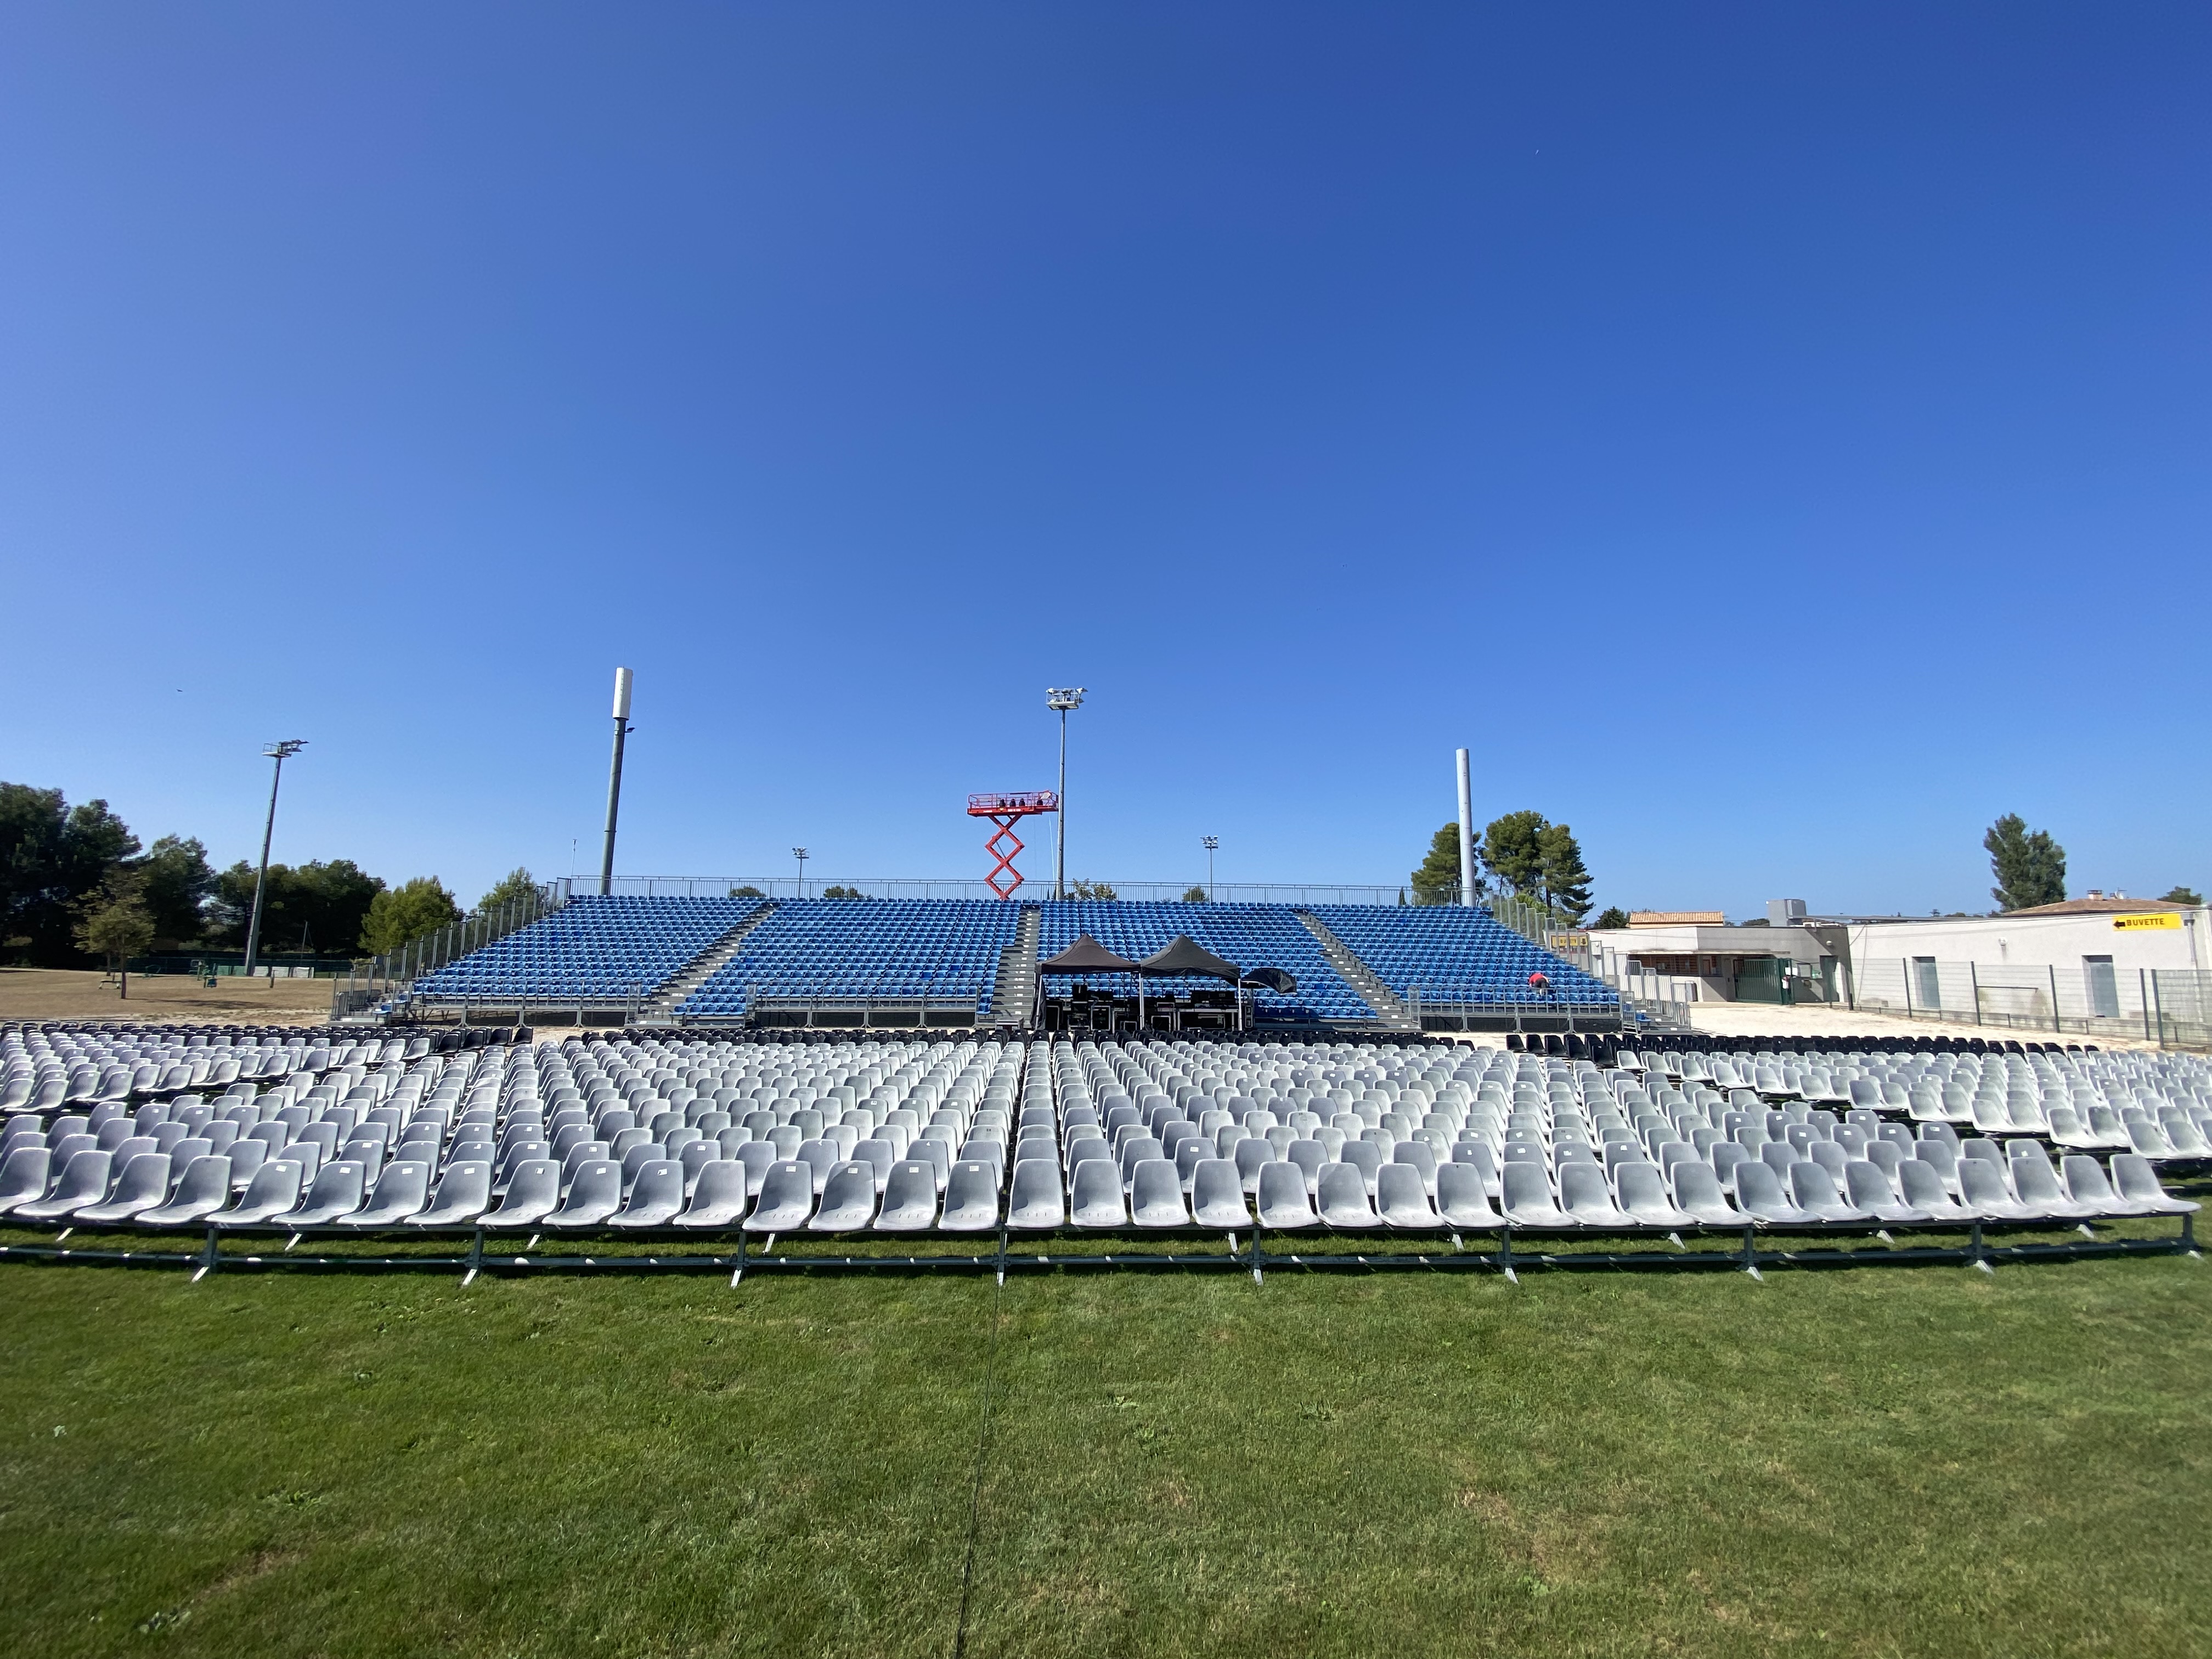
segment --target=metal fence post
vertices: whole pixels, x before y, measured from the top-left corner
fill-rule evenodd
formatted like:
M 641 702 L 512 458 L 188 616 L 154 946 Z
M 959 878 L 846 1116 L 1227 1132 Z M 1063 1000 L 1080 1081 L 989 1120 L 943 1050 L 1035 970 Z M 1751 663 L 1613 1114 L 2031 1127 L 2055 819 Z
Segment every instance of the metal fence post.
M 1909 958 L 1900 958 L 1900 966 L 1904 981 L 1907 1019 L 1913 1018 L 1912 987 L 1911 982 L 1911 964 Z
M 2157 1042 L 2161 1051 L 2166 1046 L 2165 1035 L 2162 1001 L 2159 988 L 2157 970 L 2150 970 L 2150 984 L 2157 1024 Z
M 2139 968 L 2139 1006 L 2143 1023 L 2143 1034 L 2146 1041 L 2151 1040 L 2151 1003 L 2148 979 L 2148 970 Z
M 2063 1034 L 2063 1024 L 2060 1018 L 2055 964 L 2048 964 L 2047 970 L 2051 994 L 2053 1024 L 2053 1033 Z

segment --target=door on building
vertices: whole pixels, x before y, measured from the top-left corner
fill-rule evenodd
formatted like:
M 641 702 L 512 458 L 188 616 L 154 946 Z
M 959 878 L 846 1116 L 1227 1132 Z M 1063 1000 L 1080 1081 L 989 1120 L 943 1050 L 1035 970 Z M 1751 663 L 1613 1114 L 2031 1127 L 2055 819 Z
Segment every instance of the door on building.
M 2108 955 L 2083 957 L 2087 998 L 2094 1014 L 2100 1018 L 2118 1018 L 2120 1012 L 2113 957 Z
M 1939 1010 L 1942 1007 L 1940 975 L 1936 959 L 1932 957 L 1917 957 L 1913 959 L 1916 1000 L 1919 1007 L 1929 1010 Z

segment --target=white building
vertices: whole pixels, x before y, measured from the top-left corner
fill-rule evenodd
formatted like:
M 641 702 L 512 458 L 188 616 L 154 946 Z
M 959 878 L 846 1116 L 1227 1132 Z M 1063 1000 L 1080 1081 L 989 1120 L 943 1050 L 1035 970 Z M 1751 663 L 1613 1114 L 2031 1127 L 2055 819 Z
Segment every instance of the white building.
M 1608 973 L 1655 977 L 1658 988 L 1645 992 L 1676 1000 L 1836 1003 L 1877 1011 L 2049 1030 L 2154 1036 L 2180 1025 L 2203 1026 L 2212 1005 L 2212 913 L 2203 908 L 2095 894 L 2084 898 L 1987 917 L 1829 918 L 1807 916 L 1802 901 L 1777 901 L 1765 921 L 1729 927 L 1717 913 L 1639 913 L 1625 929 L 1595 930 L 1589 935 L 1595 964 Z

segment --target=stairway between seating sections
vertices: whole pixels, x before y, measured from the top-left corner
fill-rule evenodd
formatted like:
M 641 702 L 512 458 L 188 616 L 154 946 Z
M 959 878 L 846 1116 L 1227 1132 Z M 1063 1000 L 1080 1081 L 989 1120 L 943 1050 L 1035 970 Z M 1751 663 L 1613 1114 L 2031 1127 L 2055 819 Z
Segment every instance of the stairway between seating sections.
M 1297 912 L 1298 920 L 1316 939 L 1328 960 L 1340 975 L 1375 1012 L 1379 1021 L 1390 1029 L 1411 1030 L 1418 1029 L 1416 1018 L 1406 1001 L 1383 984 L 1375 973 L 1316 915 L 1303 909 Z
M 752 932 L 776 909 L 776 901 L 769 900 L 684 965 L 641 1011 L 640 1018 L 645 1024 L 665 1024 L 673 1022 L 681 1006 L 706 980 L 738 954 Z

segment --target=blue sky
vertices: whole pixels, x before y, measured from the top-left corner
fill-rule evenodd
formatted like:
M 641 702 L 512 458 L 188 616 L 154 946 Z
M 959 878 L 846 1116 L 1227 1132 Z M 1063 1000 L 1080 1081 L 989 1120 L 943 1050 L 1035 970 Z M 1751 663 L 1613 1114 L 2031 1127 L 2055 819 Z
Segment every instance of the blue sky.
M 803 842 L 820 876 L 981 875 L 967 792 L 1050 784 L 1049 684 L 1087 685 L 1071 761 L 1071 874 L 1194 880 L 1217 833 L 1221 880 L 1400 881 L 1454 807 L 1451 749 L 1474 749 L 1478 819 L 1529 805 L 1577 828 L 1605 902 L 1749 912 L 1785 893 L 1830 911 L 1985 908 L 1984 826 L 2015 810 L 2068 847 L 2074 891 L 2212 882 L 2203 744 L 2212 325 L 2212 15 L 2200 6 L 789 5 L 9 6 L 0 25 L 0 562 L 9 692 L 0 776 L 106 797 L 144 834 L 198 833 L 222 862 L 255 850 L 270 738 L 311 740 L 288 773 L 278 858 L 351 857 L 392 879 L 434 872 L 470 897 L 510 866 L 595 868 L 613 666 L 638 674 L 620 869 L 641 873 L 783 873 Z

